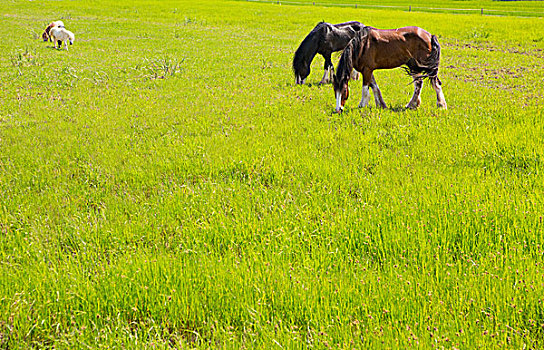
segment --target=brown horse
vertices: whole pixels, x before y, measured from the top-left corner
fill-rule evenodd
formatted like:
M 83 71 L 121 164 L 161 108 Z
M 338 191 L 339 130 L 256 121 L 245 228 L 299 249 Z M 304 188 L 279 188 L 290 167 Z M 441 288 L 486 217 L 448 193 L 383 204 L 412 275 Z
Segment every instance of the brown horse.
M 64 27 L 64 24 L 61 20 L 52 22 L 47 26 L 42 34 L 42 38 L 44 42 L 53 40 L 52 39 L 50 33 L 51 29 L 55 27 Z
M 336 99 L 336 112 L 341 113 L 349 94 L 348 82 L 350 78 L 350 72 L 354 69 L 362 73 L 363 79 L 362 98 L 358 107 L 366 107 L 370 99 L 369 85 L 373 91 L 377 107 L 387 108 L 373 75 L 373 71 L 377 69 L 390 69 L 402 66 L 412 78 L 415 88 L 414 93 L 406 108 L 416 109 L 421 103 L 420 94 L 424 79 L 428 77 L 437 95 L 437 107 L 447 108 L 438 73 L 438 69 L 440 58 L 440 47 L 437 37 L 420 28 L 414 26 L 395 29 L 382 30 L 370 27 L 364 27 L 357 36 L 353 38 L 342 53 L 333 82 Z

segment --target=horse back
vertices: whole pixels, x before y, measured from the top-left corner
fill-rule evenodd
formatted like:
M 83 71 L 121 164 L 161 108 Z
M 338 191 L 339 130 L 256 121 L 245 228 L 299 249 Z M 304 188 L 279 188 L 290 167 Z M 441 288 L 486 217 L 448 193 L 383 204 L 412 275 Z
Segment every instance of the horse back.
M 366 66 L 374 67 L 374 69 L 388 69 L 397 67 L 406 63 L 411 58 L 415 58 L 418 60 L 423 60 L 431 53 L 431 34 L 424 30 L 418 27 L 404 27 L 395 29 L 384 29 L 386 30 L 372 28 L 369 32 L 368 50 L 364 56 Z
M 393 29 L 379 29 L 370 27 L 370 33 L 372 38 L 376 41 L 401 41 L 406 40 L 409 38 L 414 38 L 422 40 L 430 44 L 431 40 L 431 34 L 425 30 L 419 27 L 413 26 L 404 27 Z

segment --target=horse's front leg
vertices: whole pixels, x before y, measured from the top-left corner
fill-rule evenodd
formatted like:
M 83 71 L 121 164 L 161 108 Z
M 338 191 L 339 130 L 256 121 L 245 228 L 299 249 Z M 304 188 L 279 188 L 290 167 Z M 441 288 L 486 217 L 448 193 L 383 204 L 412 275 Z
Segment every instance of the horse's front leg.
M 358 80 L 359 78 L 359 72 L 357 70 L 353 69 L 351 73 L 351 80 Z
M 407 109 L 416 109 L 420 106 L 421 102 L 421 98 L 420 95 L 423 83 L 423 79 L 416 79 L 418 80 L 414 80 L 414 92 L 412 97 L 408 104 L 406 106 Z
M 360 102 L 358 106 L 360 108 L 366 107 L 368 104 L 370 100 L 370 96 L 369 87 L 372 82 L 372 76 L 373 78 L 372 71 L 369 69 L 365 68 L 362 72 L 363 79 L 362 86 L 362 97 Z
M 373 92 L 376 105 L 376 107 L 381 108 L 387 108 L 387 106 L 384 100 L 383 99 L 381 92 L 376 82 L 375 78 L 372 73 L 371 83 L 370 85 L 371 87 Z
M 326 84 L 330 82 L 330 72 L 331 68 L 325 68 L 323 77 L 322 78 L 319 84 Z
M 319 84 L 325 84 L 330 83 L 332 74 L 333 74 L 334 69 L 331 58 L 331 53 L 324 53 L 323 56 L 325 60 L 324 67 L 324 74 L 322 79 Z

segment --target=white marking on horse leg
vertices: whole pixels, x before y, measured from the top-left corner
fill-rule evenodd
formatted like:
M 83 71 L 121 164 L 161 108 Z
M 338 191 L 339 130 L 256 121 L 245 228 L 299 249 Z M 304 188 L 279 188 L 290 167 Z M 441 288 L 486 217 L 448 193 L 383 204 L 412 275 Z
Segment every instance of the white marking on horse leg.
M 374 84 L 371 85 L 374 96 L 376 107 L 381 108 L 387 108 L 387 106 L 384 100 L 383 99 L 381 92 L 378 86 L 374 80 Z
M 387 106 L 382 96 L 381 91 L 378 86 L 374 76 L 372 75 L 370 87 L 371 87 L 373 92 L 376 105 L 376 107 L 381 108 L 387 108 Z
M 335 109 L 337 113 L 341 113 L 343 111 L 343 107 L 341 105 L 342 96 L 340 92 L 336 92 L 336 109 Z
M 330 67 L 326 69 L 325 68 L 323 78 L 321 79 L 320 84 L 326 84 L 330 82 L 329 77 Z
M 437 92 L 437 105 L 440 109 L 441 108 L 447 109 L 447 104 L 444 95 L 442 91 L 442 89 L 441 88 L 439 92 Z
M 378 107 L 381 107 L 378 95 L 376 94 L 374 89 L 372 89 L 373 93 L 376 106 L 376 107 L 380 108 Z
M 360 108 L 365 107 L 367 106 L 370 100 L 370 96 L 369 87 L 368 85 L 363 85 L 362 90 L 362 98 L 360 102 L 358 107 Z
M 387 108 L 387 106 L 381 94 L 381 92 L 378 86 L 376 85 L 372 87 L 372 89 L 374 96 L 376 107 L 381 108 Z
M 358 80 L 359 78 L 359 72 L 357 72 L 354 68 L 351 73 L 351 79 L 354 80 Z
M 432 83 L 433 88 L 434 88 L 437 95 L 437 107 L 447 109 L 447 105 L 440 83 L 437 81 L 439 80 L 433 80 Z
M 406 108 L 411 109 L 415 109 L 420 106 L 421 100 L 420 96 L 423 83 L 423 81 L 421 80 L 418 80 L 414 81 L 414 92 L 412 97 L 408 104 L 407 103 Z

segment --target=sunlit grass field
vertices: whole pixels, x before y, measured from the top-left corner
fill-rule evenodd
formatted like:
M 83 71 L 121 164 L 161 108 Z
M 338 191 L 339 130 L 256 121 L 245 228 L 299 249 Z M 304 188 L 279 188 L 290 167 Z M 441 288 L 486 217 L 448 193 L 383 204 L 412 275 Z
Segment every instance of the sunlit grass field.
M 298 5 L 339 7 L 356 7 L 360 9 L 373 9 L 385 8 L 389 10 L 437 12 L 461 14 L 481 14 L 482 12 L 487 15 L 502 16 L 535 17 L 544 17 L 544 5 L 541 0 L 530 0 L 526 1 L 512 0 L 367 0 L 363 1 L 359 0 L 258 0 L 236 0 L 239 1 L 249 1 L 261 3 L 271 3 L 287 5 Z
M 0 349 L 51 348 L 347 348 L 352 349 L 399 348 L 544 348 L 544 175 L 544 24 L 541 18 L 527 18 L 271 4 L 237 1 L 51 1 L 0 1 L 3 32 L 0 63 Z M 438 110 L 433 89 L 425 83 L 420 110 L 408 111 L 403 108 L 413 94 L 410 79 L 401 69 L 374 73 L 389 109 L 357 108 L 362 84 L 354 80 L 344 114 L 335 114 L 332 86 L 317 86 L 322 74 L 323 59 L 317 56 L 306 86 L 295 86 L 291 66 L 292 55 L 301 41 L 320 20 L 335 23 L 353 20 L 384 29 L 416 24 L 437 35 L 442 46 L 441 77 L 449 110 Z M 39 38 L 46 23 L 60 18 L 77 38 L 68 51 L 56 50 Z M 524 9 L 529 2 L 507 2 L 511 10 Z

